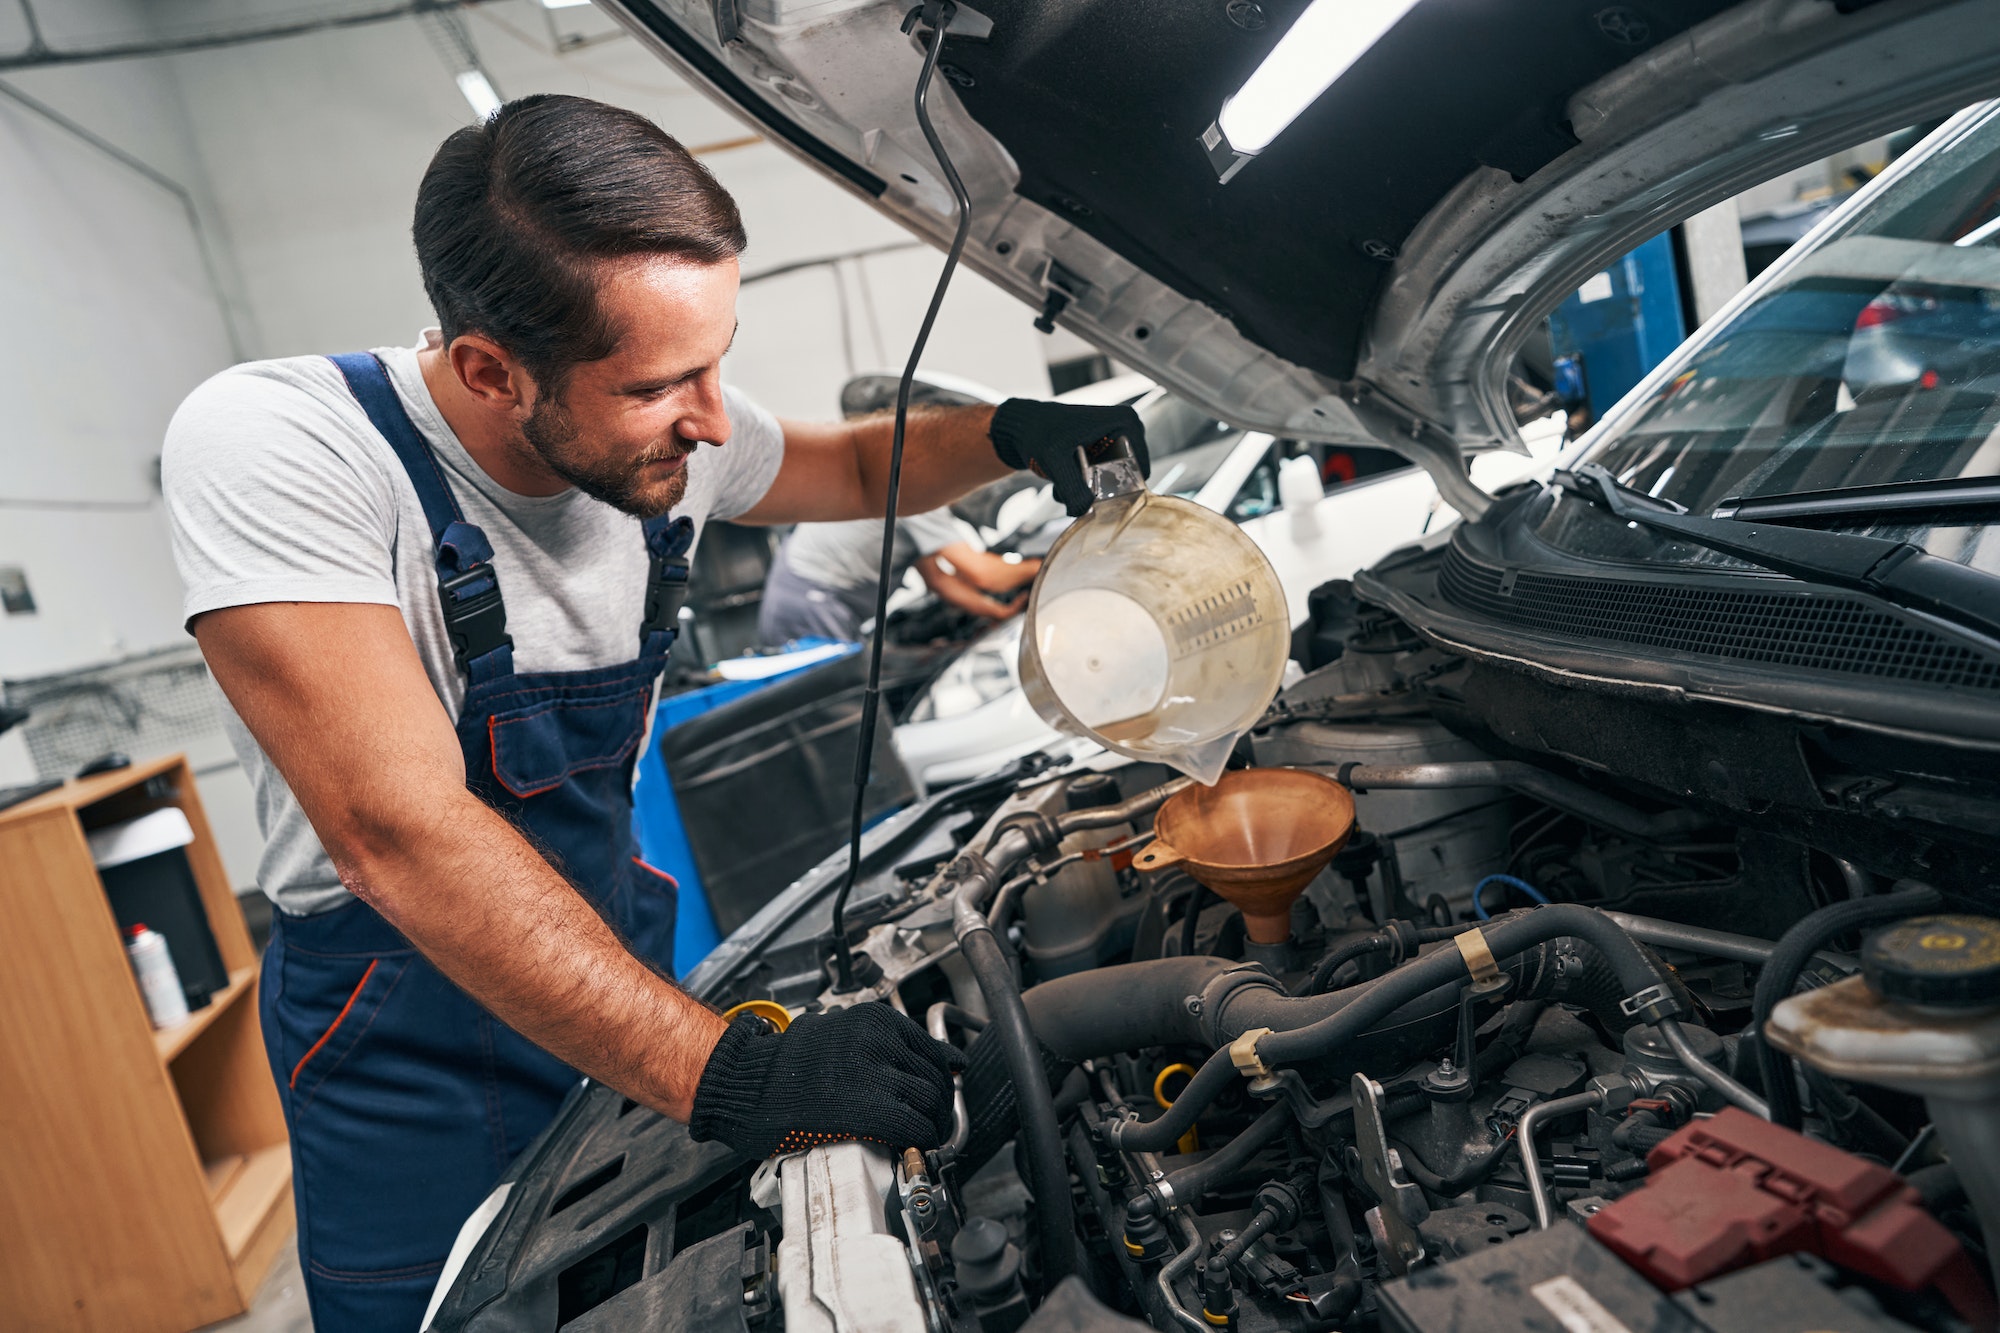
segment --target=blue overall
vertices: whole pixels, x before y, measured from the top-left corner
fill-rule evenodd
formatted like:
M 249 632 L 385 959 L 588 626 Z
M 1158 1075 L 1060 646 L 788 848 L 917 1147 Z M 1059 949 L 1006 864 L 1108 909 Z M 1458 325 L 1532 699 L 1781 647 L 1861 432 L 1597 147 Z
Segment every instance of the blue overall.
M 416 1330 L 456 1231 L 510 1163 L 545 1126 L 578 1074 L 503 1024 L 453 984 L 376 911 L 358 900 L 310 917 L 275 914 L 259 993 L 263 1032 L 290 1131 L 300 1257 L 317 1332 Z M 355 354 L 331 358 L 410 476 L 429 524 L 447 628 L 467 689 L 457 725 L 470 790 L 508 818 L 576 886 L 642 959 L 670 974 L 677 893 L 673 880 L 639 861 L 631 820 L 632 775 L 656 679 L 665 665 L 686 585 L 691 520 L 660 518 L 643 526 L 651 563 L 644 613 L 635 627 L 636 659 L 621 665 L 581 671 L 516 674 L 490 544 L 480 529 L 465 522 L 443 473 L 373 355 Z

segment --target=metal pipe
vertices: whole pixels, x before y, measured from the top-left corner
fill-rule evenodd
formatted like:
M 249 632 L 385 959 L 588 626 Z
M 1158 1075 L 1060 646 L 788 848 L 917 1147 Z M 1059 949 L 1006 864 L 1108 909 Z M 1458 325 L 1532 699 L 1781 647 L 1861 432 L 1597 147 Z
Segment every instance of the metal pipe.
M 1698 927 L 1647 917 L 1607 910 L 1604 914 L 1634 938 L 1651 946 L 1683 949 L 1712 957 L 1761 965 L 1767 961 L 1777 946 L 1776 942 L 1737 933 Z M 1814 956 L 1846 971 L 1856 970 L 1859 964 L 1851 956 L 1820 950 Z
M 1726 1100 L 1765 1120 L 1772 1119 L 1768 1103 L 1725 1072 L 1705 1059 L 1694 1049 L 1677 1020 L 1664 1018 L 1655 1025 L 1682 1064 Z
M 1517 1134 L 1528 1191 L 1534 1207 L 1538 1229 L 1547 1230 L 1553 1223 L 1553 1212 L 1542 1178 L 1534 1136 L 1542 1122 L 1577 1110 L 1592 1109 L 1602 1105 L 1605 1096 L 1602 1091 L 1595 1089 L 1535 1105 L 1520 1117 Z
M 1117 804 L 1070 811 L 1057 817 L 1057 825 L 1064 834 L 1084 830 L 1099 829 L 1132 822 L 1155 811 L 1169 798 L 1193 782 L 1187 778 L 1177 778 L 1141 792 Z
M 937 1040 L 949 1042 L 948 1024 L 955 1022 L 960 1026 L 972 1031 L 979 1031 L 986 1026 L 985 1021 L 977 1018 L 958 1006 L 941 1000 L 929 1007 L 926 1016 L 926 1025 L 930 1036 Z M 953 1133 L 944 1146 L 955 1156 L 963 1151 L 969 1139 L 970 1129 L 969 1111 L 965 1096 L 962 1071 L 953 1073 Z
M 1193 1333 L 1215 1333 L 1204 1321 L 1185 1309 L 1174 1290 L 1173 1283 L 1193 1264 L 1204 1248 L 1201 1236 L 1182 1213 L 1175 1215 L 1185 1234 L 1183 1247 L 1173 1260 L 1162 1266 L 1156 1278 L 1156 1284 L 1167 1309 L 1177 1321 Z
M 1355 790 L 1444 789 L 1474 787 L 1508 787 L 1526 793 L 1587 820 L 1639 839 L 1653 840 L 1682 835 L 1713 823 L 1707 817 L 1681 808 L 1648 815 L 1615 798 L 1596 791 L 1533 764 L 1520 761 L 1457 761 L 1400 765 L 1347 764 L 1340 769 L 1340 780 Z

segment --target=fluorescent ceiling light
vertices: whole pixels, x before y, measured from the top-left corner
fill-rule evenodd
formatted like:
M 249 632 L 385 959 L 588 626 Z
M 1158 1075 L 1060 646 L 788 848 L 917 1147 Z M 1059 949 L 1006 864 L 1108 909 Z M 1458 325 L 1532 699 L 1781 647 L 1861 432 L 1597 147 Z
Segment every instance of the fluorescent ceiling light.
M 543 7 L 549 9 L 558 9 L 583 6 L 591 4 L 594 0 L 541 0 Z
M 499 96 L 482 70 L 472 69 L 455 74 L 456 84 L 480 121 L 486 120 L 499 110 L 502 104 Z
M 1223 103 L 1218 119 L 1200 138 L 1224 182 L 1231 179 L 1251 157 L 1263 151 L 1311 104 L 1417 4 L 1418 0 L 1314 0 L 1237 92 Z

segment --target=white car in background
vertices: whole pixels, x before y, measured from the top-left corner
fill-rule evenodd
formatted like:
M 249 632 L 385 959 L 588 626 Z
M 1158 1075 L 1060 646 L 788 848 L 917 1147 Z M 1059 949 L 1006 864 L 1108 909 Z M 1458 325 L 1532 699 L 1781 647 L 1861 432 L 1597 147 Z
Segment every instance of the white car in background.
M 1191 500 L 1237 521 L 1271 561 L 1286 595 L 1292 625 L 1306 620 L 1310 591 L 1329 580 L 1345 577 L 1452 516 L 1427 473 L 1386 450 L 1301 443 L 1228 426 L 1162 389 L 1152 389 L 1135 404 L 1146 424 L 1152 462 L 1151 489 Z M 1059 738 L 1033 709 L 1019 685 L 1017 664 L 1023 621 L 1018 617 L 999 623 L 975 640 L 923 690 L 894 734 L 897 749 L 919 790 L 927 792 L 976 776 Z M 1559 413 L 1522 428 L 1528 454 L 1492 453 L 1475 460 L 1474 478 L 1489 489 L 1524 477 L 1557 454 L 1564 434 Z M 1040 529 L 1050 540 L 1065 518 L 1045 485 L 1009 496 L 987 538 Z M 1066 401 L 1125 401 L 1134 376 L 1115 381 L 1064 396 Z

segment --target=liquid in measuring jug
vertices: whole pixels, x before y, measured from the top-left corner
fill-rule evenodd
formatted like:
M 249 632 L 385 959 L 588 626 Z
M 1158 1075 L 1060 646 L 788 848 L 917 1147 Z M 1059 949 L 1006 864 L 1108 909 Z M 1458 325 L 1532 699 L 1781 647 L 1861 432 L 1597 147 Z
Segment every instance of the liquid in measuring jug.
M 1275 694 L 1289 647 L 1289 620 L 1283 590 L 1262 552 L 1227 519 L 1184 500 L 1142 492 L 1106 497 L 1059 539 L 1045 562 L 1027 611 L 1021 666 L 1022 685 L 1037 712 L 1053 725 L 1132 757 L 1165 763 L 1207 784 L 1216 780 L 1236 739 L 1259 717 Z
M 1042 606 L 1035 624 L 1036 643 L 1050 685 L 1078 722 L 1109 739 L 1124 741 L 1142 740 L 1157 727 L 1168 684 L 1170 657 L 1166 638 L 1151 614 L 1134 599 L 1108 588 L 1084 587 L 1061 594 Z

